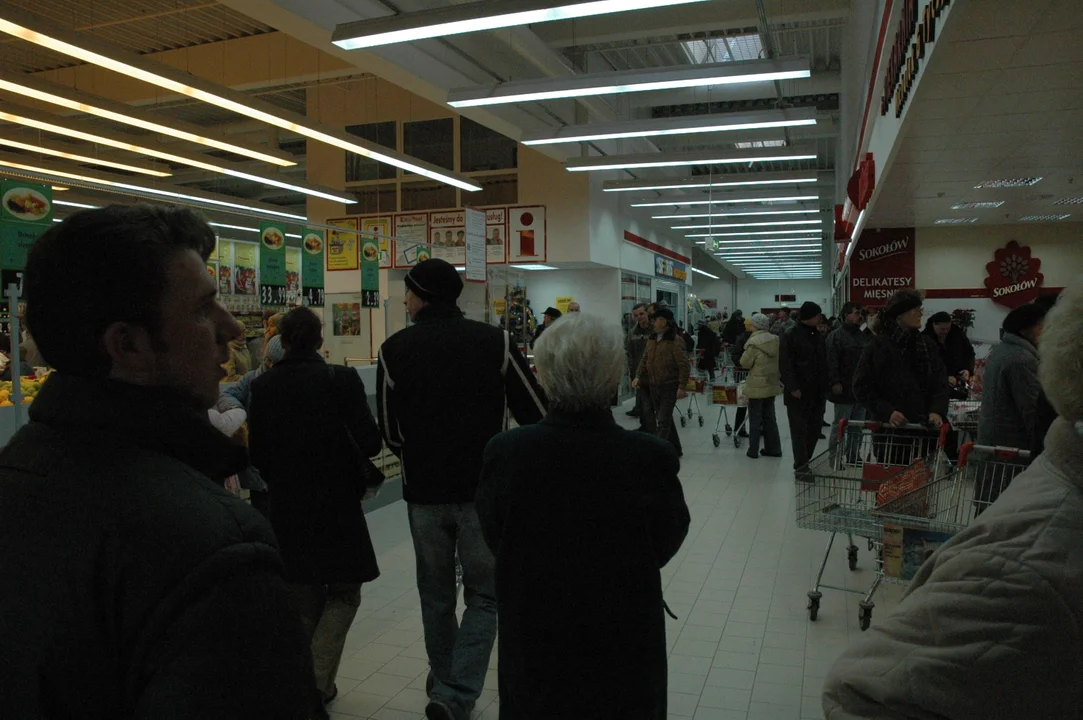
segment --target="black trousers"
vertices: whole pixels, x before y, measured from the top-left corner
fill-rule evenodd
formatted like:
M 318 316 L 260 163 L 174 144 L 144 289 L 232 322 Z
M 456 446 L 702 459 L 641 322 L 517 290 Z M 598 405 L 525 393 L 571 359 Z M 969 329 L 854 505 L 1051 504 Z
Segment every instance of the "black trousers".
M 822 424 L 824 416 L 824 405 L 820 398 L 798 400 L 789 396 L 786 406 L 790 430 L 795 469 L 806 468 L 810 460 L 815 456 L 816 446 L 822 433 Z
M 644 431 L 655 435 L 670 442 L 680 455 L 683 451 L 674 420 L 673 415 L 677 400 L 678 386 L 674 383 L 644 388 L 640 388 L 640 398 L 642 403 L 641 420 Z

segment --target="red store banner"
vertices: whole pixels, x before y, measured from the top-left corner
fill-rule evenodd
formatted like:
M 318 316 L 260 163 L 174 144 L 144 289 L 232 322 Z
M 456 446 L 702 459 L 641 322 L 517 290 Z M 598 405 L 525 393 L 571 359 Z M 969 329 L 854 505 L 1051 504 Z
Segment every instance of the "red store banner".
M 916 236 L 914 228 L 887 228 L 866 230 L 861 234 L 850 260 L 850 301 L 872 308 L 882 307 L 893 294 L 902 289 L 915 288 L 915 254 Z
M 1041 294 L 1044 276 L 1040 271 L 1041 267 L 1040 259 L 1033 257 L 1030 247 L 1021 246 L 1013 239 L 1005 247 L 995 251 L 994 260 L 986 265 L 987 277 L 984 282 L 988 295 L 993 302 L 1013 309 L 1033 301 Z

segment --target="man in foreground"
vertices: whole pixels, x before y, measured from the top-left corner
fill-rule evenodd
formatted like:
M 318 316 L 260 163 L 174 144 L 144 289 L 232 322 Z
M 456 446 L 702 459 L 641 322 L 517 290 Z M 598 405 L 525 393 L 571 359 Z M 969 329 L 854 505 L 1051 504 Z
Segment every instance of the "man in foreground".
M 809 462 L 815 454 L 816 445 L 820 438 L 827 394 L 828 370 L 824 336 L 817 330 L 822 314 L 820 306 L 813 302 L 805 302 L 800 309 L 797 323 L 782 333 L 780 353 L 780 369 L 784 390 L 784 398 L 790 428 L 795 470 L 799 473 L 807 472 Z
M 464 285 L 454 267 L 440 259 L 430 259 L 412 268 L 406 277 L 406 308 L 415 324 L 389 338 L 380 349 L 377 382 L 378 421 L 388 446 L 402 461 L 403 488 L 416 555 L 418 584 L 430 672 L 426 713 L 430 720 L 467 720 L 482 689 L 496 633 L 495 562 L 483 539 L 474 503 L 486 444 L 505 428 L 508 409 L 520 425 L 537 423 L 545 414 L 544 397 L 522 355 L 504 330 L 466 319 L 456 304 Z M 462 566 L 466 609 L 460 626 L 456 616 L 455 553 Z
M 640 303 L 634 306 L 632 313 L 633 324 L 628 333 L 626 341 L 626 349 L 627 365 L 629 376 L 634 380 L 645 349 L 650 338 L 653 333 L 647 305 Z M 635 405 L 632 410 L 627 413 L 628 416 L 637 418 L 641 417 L 643 402 L 642 393 L 647 393 L 646 388 L 635 390 Z
M 190 210 L 141 205 L 107 207 L 74 215 L 42 236 L 31 250 L 24 280 L 28 325 L 55 371 L 30 409 L 30 420 L 0 455 L 0 660 L 0 718 L 272 718 L 299 720 L 321 714 L 308 648 L 297 614 L 290 610 L 273 533 L 260 515 L 221 487 L 224 479 L 246 467 L 246 452 L 211 426 L 206 411 L 217 402 L 229 341 L 240 333 L 240 326 L 216 299 L 217 285 L 204 264 L 217 242 L 211 228 Z

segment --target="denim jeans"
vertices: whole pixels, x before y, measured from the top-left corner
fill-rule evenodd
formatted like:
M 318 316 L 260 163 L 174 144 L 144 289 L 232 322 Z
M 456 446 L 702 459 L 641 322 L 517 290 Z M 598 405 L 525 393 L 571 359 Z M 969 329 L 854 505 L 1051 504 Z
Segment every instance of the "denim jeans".
M 341 583 L 326 585 L 307 585 L 290 583 L 289 590 L 291 603 L 299 612 L 307 635 L 310 639 L 316 682 L 321 695 L 327 699 L 333 692 L 346 638 L 360 604 L 361 583 Z
M 761 399 L 748 399 L 748 416 L 749 452 L 758 455 L 760 448 L 761 430 L 763 438 L 765 452 L 772 454 L 781 454 L 782 450 L 776 415 L 776 397 Z
M 834 418 L 829 439 L 829 450 L 832 454 L 832 458 L 836 457 L 836 449 L 840 441 L 838 435 L 840 425 L 843 419 L 856 422 L 865 420 L 865 407 L 856 404 L 834 403 Z M 847 432 L 845 436 L 845 445 L 846 461 L 852 463 L 857 461 L 860 450 L 861 434 L 856 432 Z
M 495 595 L 495 561 L 483 538 L 474 503 L 449 505 L 408 504 L 408 515 L 416 554 L 417 578 L 424 628 L 424 637 L 434 682 L 431 699 L 448 703 L 460 717 L 467 718 L 482 690 L 497 630 L 497 607 Z M 465 608 L 461 626 L 456 616 L 457 596 L 455 569 L 456 550 L 462 567 Z

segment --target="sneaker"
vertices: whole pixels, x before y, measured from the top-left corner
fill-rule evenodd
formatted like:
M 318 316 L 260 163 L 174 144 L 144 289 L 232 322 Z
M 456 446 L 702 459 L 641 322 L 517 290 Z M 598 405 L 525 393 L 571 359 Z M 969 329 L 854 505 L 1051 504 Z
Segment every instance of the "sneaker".
M 441 700 L 433 700 L 428 703 L 425 710 L 427 720 L 465 720 L 469 717 L 469 713 L 461 716 L 454 711 L 451 705 Z

